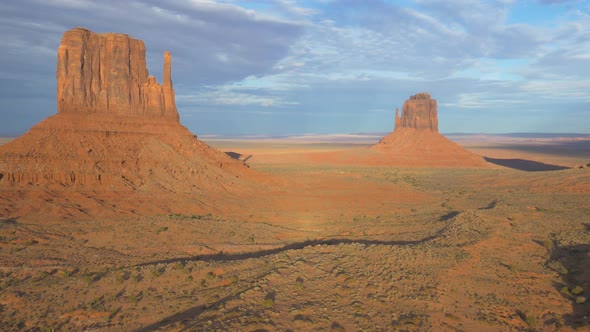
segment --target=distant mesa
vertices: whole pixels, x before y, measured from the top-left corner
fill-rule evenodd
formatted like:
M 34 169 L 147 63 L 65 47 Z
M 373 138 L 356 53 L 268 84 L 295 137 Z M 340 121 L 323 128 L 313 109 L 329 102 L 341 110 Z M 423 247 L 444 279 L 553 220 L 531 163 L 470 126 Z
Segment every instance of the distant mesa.
M 153 192 L 177 192 L 192 193 L 210 190 L 237 190 L 241 179 L 253 173 L 244 164 L 208 146 L 180 124 L 171 76 L 172 57 L 168 51 L 164 53 L 162 85 L 147 73 L 144 43 L 125 34 L 111 33 L 98 34 L 83 28 L 75 28 L 64 33 L 58 50 L 57 69 L 57 113 L 31 128 L 26 134 L 0 147 L 0 191 L 15 187 L 32 186 L 97 190 L 141 190 Z
M 431 97 L 426 91 L 412 96 L 404 102 L 401 115 L 396 108 L 394 131 L 382 138 L 379 142 L 370 148 L 384 154 L 389 164 L 402 166 L 481 167 L 486 167 L 487 165 L 483 158 L 472 153 L 440 134 L 438 128 L 437 101 Z

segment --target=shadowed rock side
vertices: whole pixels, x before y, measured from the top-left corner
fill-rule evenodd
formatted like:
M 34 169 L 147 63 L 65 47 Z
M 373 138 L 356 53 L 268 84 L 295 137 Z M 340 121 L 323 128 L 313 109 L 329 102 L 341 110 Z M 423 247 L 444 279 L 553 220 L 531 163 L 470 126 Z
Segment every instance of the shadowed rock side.
M 488 164 L 479 156 L 467 151 L 459 145 L 449 140 L 438 132 L 437 102 L 428 93 L 424 92 L 410 97 L 403 105 L 401 117 L 398 110 L 396 110 L 394 131 L 380 140 L 378 144 L 373 145 L 371 149 L 384 153 L 388 164 L 403 166 L 436 166 L 471 167 L 484 167 Z
M 158 193 L 203 193 L 237 191 L 252 184 L 241 181 L 249 177 L 260 177 L 242 163 L 208 146 L 180 124 L 175 104 L 171 76 L 171 57 L 169 51 L 164 54 L 164 81 L 161 86 L 147 71 L 145 64 L 145 48 L 143 42 L 121 34 L 96 34 L 85 29 L 77 28 L 64 33 L 58 54 L 57 79 L 58 113 L 37 124 L 22 136 L 0 147 L 0 191 L 5 191 L 0 195 L 7 199 L 0 202 L 11 205 L 8 191 L 13 189 L 52 188 L 105 192 L 115 190 L 148 192 L 159 199 Z M 0 204 L 0 212 L 10 214 L 13 209 L 3 209 Z

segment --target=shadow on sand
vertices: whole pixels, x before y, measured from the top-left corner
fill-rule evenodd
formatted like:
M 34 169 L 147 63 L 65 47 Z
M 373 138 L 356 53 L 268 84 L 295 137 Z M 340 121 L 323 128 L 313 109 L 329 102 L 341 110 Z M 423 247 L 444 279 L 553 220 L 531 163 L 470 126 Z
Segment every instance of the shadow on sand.
M 229 156 L 233 159 L 238 160 L 242 160 L 240 161 L 246 162 L 251 158 L 254 156 L 250 155 L 246 155 L 231 151 L 227 152 L 224 153 Z
M 564 297 L 571 301 L 572 305 L 572 313 L 564 315 L 563 319 L 566 326 L 574 327 L 575 329 L 590 328 L 590 244 L 581 244 L 566 246 L 559 246 L 554 242 L 554 247 L 551 251 L 551 257 L 547 264 L 551 268 L 555 270 L 561 275 L 562 282 L 554 282 L 554 286 L 560 293 Z M 590 227 L 587 223 L 587 232 L 590 232 Z
M 205 261 L 222 261 L 224 262 L 242 260 L 252 258 L 258 258 L 283 252 L 289 250 L 295 250 L 302 249 L 309 246 L 322 245 L 356 244 L 371 245 L 392 245 L 397 246 L 414 245 L 430 241 L 440 236 L 444 228 L 435 234 L 415 241 L 399 241 L 357 240 L 344 238 L 317 240 L 313 240 L 289 244 L 278 248 L 245 253 L 204 255 L 163 260 L 134 265 L 133 267 L 151 265 L 165 263 L 165 264 L 200 260 Z M 151 331 L 175 324 L 185 324 L 184 328 L 191 330 L 191 327 L 186 325 L 195 320 L 206 310 L 209 308 L 217 306 L 230 300 L 239 297 L 239 294 L 255 286 L 249 285 L 244 288 L 233 292 L 229 295 L 211 303 L 198 305 L 165 318 L 160 321 L 141 328 L 135 331 Z
M 441 230 L 435 234 L 415 241 L 388 241 L 355 239 L 339 238 L 332 239 L 312 240 L 301 242 L 297 242 L 285 245 L 281 247 L 270 249 L 251 252 L 237 253 L 225 253 L 202 255 L 187 257 L 173 258 L 137 264 L 129 267 L 137 267 L 161 264 L 168 264 L 180 262 L 198 261 L 219 262 L 225 262 L 238 261 L 253 258 L 259 258 L 284 252 L 290 250 L 299 250 L 310 246 L 323 245 L 333 246 L 343 244 L 361 244 L 366 246 L 371 245 L 386 245 L 395 246 L 416 245 L 430 241 L 438 237 L 443 230 Z
M 548 164 L 543 163 L 529 160 L 519 159 L 501 159 L 486 157 L 484 157 L 484 160 L 490 163 L 502 166 L 528 172 L 532 172 L 553 171 L 569 169 L 572 167 L 570 167 Z

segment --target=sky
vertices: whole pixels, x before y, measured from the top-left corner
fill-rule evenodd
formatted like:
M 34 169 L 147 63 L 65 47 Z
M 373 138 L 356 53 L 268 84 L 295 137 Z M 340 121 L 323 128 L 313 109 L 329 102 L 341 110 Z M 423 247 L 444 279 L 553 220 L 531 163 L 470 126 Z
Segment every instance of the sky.
M 161 83 L 163 51 L 170 50 L 173 58 L 172 75 L 181 122 L 195 134 L 224 135 L 274 135 L 390 132 L 393 128 L 395 109 L 412 95 L 427 90 L 438 102 L 439 128 L 442 133 L 508 133 L 515 132 L 590 133 L 590 1 L 562 0 L 495 1 L 455 0 L 258 0 L 166 0 L 0 0 L 0 136 L 20 135 L 37 123 L 56 112 L 56 73 L 57 51 L 63 32 L 75 27 L 84 27 L 96 32 L 120 32 L 145 41 L 148 69 Z

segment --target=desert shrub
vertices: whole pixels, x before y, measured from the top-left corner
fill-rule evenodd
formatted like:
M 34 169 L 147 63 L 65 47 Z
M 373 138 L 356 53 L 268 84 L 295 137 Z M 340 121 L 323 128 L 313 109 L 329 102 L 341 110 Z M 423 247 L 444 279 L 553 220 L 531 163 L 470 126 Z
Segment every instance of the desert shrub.
M 274 300 L 270 298 L 267 298 L 262 301 L 262 305 L 263 307 L 269 309 L 267 308 L 272 308 L 274 305 Z
M 151 272 L 152 277 L 155 278 L 159 277 L 160 276 L 164 273 L 164 269 L 160 268 L 154 268 Z
M 535 327 L 537 324 L 537 318 L 531 314 L 527 314 L 525 318 L 525 321 L 527 325 L 531 327 Z
M 143 277 L 142 276 L 140 273 L 134 273 L 136 274 L 132 274 L 131 279 L 132 281 L 137 282 L 141 281 Z
M 126 272 L 123 272 L 116 275 L 116 281 L 120 283 L 122 283 L 129 278 Z
M 544 240 L 542 242 L 543 247 L 544 247 L 549 250 L 553 250 L 554 248 L 554 244 L 552 240 L 548 239 Z
M 129 300 L 133 302 L 133 303 L 137 303 L 142 299 L 144 295 L 144 291 L 143 290 L 136 294 L 133 294 L 129 295 Z
M 98 275 L 91 273 L 87 274 L 86 274 L 81 277 L 82 281 L 88 286 L 93 283 L 99 280 L 100 278 Z
M 563 286 L 560 290 L 560 293 L 564 295 L 570 295 L 570 292 L 567 286 Z

